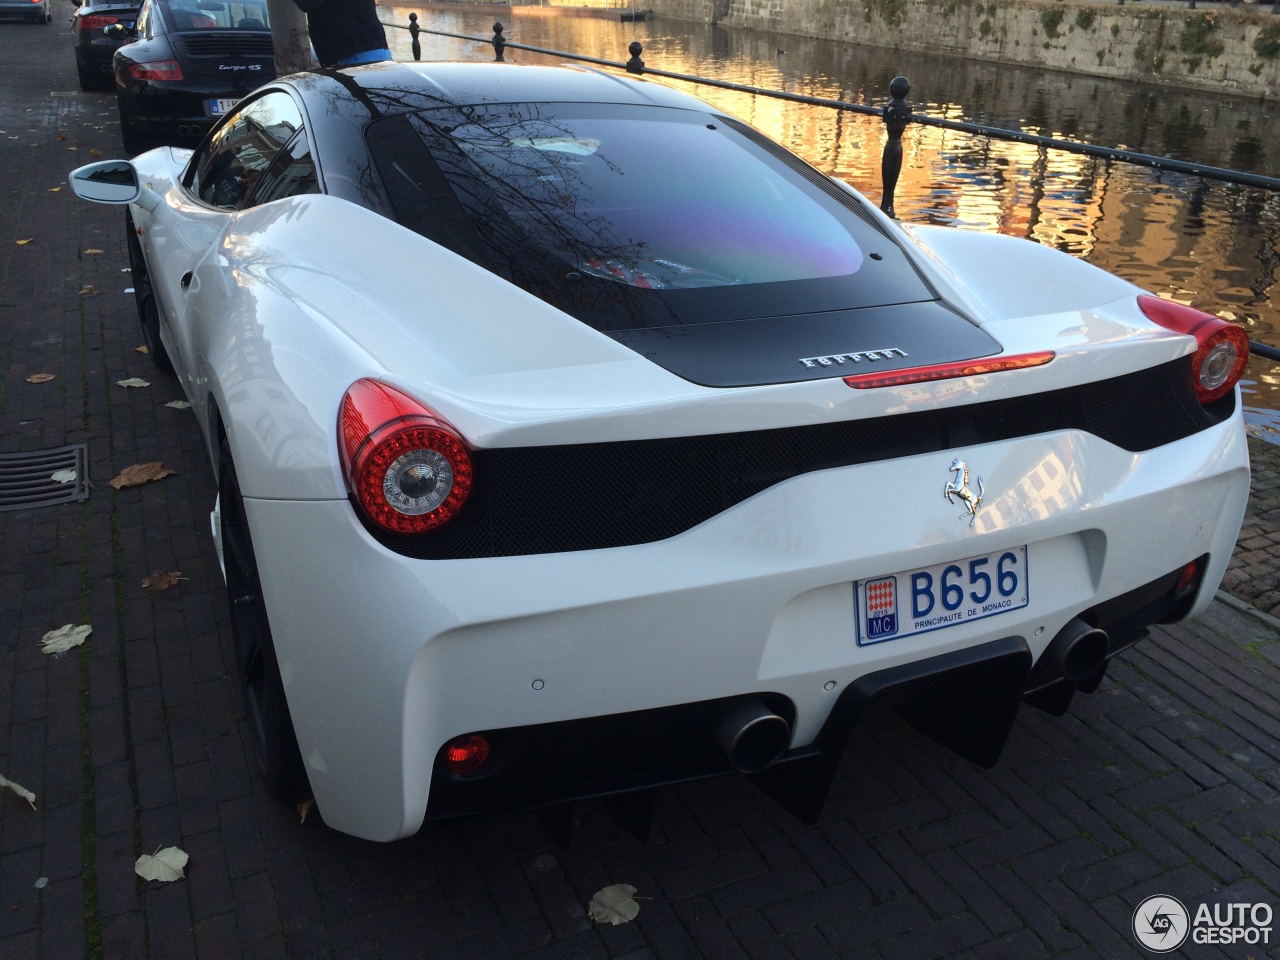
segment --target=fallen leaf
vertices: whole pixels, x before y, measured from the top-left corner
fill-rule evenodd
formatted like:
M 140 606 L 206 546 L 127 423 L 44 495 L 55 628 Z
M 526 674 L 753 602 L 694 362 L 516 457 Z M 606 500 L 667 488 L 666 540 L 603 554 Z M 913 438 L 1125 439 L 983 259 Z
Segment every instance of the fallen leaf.
M 90 284 L 83 287 L 79 292 L 81 296 L 90 296 L 98 293 L 97 288 L 95 284 Z
M 157 481 L 171 475 L 175 476 L 176 472 L 165 468 L 162 461 L 154 461 L 143 463 L 135 464 L 123 469 L 119 475 L 111 479 L 110 485 L 118 490 L 142 485 L 151 481 Z
M 638 889 L 628 884 L 615 884 L 603 888 L 594 895 L 589 905 L 589 916 L 595 922 L 617 925 L 631 921 L 638 915 L 639 906 L 632 897 Z
M 135 347 L 135 351 L 145 355 L 145 354 L 149 354 L 149 348 L 145 345 L 139 345 L 141 346 Z
M 73 469 L 65 469 L 54 472 L 50 477 L 51 481 L 62 484 L 73 482 L 77 479 L 77 472 Z
M 314 805 L 314 798 L 309 798 L 296 804 L 296 809 L 300 816 L 300 823 L 305 823 L 308 814 Z
M 143 579 L 141 584 L 144 589 L 156 591 L 167 589 L 181 580 L 190 579 L 182 576 L 180 571 L 164 572 L 158 571 Z
M 92 631 L 92 627 L 88 625 L 75 626 L 71 624 L 67 624 L 62 627 L 44 634 L 41 641 L 43 653 L 48 654 L 62 653 L 83 643 Z
M 52 188 L 48 188 L 48 192 L 60 192 L 61 188 L 60 186 L 57 186 Z
M 58 141 L 64 141 L 68 138 L 66 136 L 59 134 L 54 138 Z
M 83 252 L 87 255 L 96 255 L 104 253 L 104 249 L 94 248 L 88 248 Z
M 27 800 L 33 810 L 36 809 L 36 795 L 19 784 L 8 780 L 2 775 L 0 775 L 0 789 L 7 787 L 20 797 Z
M 41 877 L 36 880 L 34 885 L 36 889 L 41 889 L 45 888 L 48 884 L 48 877 Z
M 117 381 L 118 385 L 128 388 L 135 388 L 148 387 L 152 384 L 148 381 L 137 377 L 133 377 L 122 381 Z
M 28 383 L 37 384 L 53 381 L 57 377 L 53 374 L 43 372 L 30 375 L 26 379 Z
M 187 409 L 191 407 L 191 405 L 188 401 L 180 400 L 175 400 L 165 404 L 166 407 L 177 409 Z
M 33 241 L 31 237 L 26 239 L 21 239 L 15 241 L 17 245 L 26 245 Z
M 144 879 L 165 882 L 175 881 L 184 877 L 184 869 L 189 859 L 188 854 L 179 848 L 171 846 L 159 850 L 153 855 L 141 855 L 135 863 L 135 873 Z
M 102 152 L 98 148 L 94 148 L 90 150 L 91 156 L 100 157 L 102 156 Z

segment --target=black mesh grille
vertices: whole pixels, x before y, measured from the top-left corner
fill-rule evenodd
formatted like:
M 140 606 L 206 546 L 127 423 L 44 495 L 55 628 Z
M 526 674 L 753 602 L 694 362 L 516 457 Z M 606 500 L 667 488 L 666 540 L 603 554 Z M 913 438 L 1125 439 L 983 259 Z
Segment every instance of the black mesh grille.
M 633 545 L 661 540 L 683 532 L 779 482 L 807 472 L 1065 430 L 1084 431 L 1134 453 L 1170 443 L 1227 419 L 1234 411 L 1234 394 L 1206 407 L 1198 403 L 1191 386 L 1189 356 L 1166 364 L 1117 378 L 1031 396 L 862 420 L 740 433 L 606 443 L 479 450 L 474 452 L 476 484 L 469 504 L 451 524 L 429 534 L 411 537 L 391 536 L 368 525 L 371 533 L 391 550 L 419 559 L 453 559 L 541 554 Z
M 180 37 L 188 53 L 193 56 L 225 56 L 230 55 L 273 56 L 273 45 L 270 33 L 255 33 L 234 31 L 189 34 Z

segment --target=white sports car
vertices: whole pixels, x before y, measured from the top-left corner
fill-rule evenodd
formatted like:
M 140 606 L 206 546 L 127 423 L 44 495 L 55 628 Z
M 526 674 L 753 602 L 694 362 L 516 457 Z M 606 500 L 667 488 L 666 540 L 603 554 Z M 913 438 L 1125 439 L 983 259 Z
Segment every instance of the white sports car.
M 850 729 L 882 704 L 979 764 L 995 763 L 1023 700 L 1060 715 L 1075 692 L 1096 689 L 1111 658 L 1156 624 L 1191 616 L 1209 603 L 1232 551 L 1248 494 L 1248 460 L 1237 386 L 1249 349 L 1241 328 L 1143 291 L 1081 261 L 1021 239 L 900 223 L 721 110 L 660 84 L 573 67 L 392 63 L 282 78 L 240 103 L 195 151 L 168 148 L 79 168 L 70 180 L 81 198 L 126 205 L 142 330 L 158 362 L 171 362 L 196 412 L 220 481 L 216 519 L 239 664 L 267 785 L 282 800 L 312 796 L 329 825 L 370 840 L 410 836 L 427 819 L 612 796 L 639 822 L 652 787 L 738 769 L 806 821 L 817 817 Z

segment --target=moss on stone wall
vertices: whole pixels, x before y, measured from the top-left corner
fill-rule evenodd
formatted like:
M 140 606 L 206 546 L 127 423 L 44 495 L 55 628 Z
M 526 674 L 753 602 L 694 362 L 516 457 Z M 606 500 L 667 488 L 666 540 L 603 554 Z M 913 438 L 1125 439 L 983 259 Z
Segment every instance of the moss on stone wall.
M 1261 30 L 1253 42 L 1253 49 L 1260 58 L 1267 60 L 1273 60 L 1280 56 L 1280 23 L 1273 22 Z
M 1189 18 L 1185 23 L 1178 39 L 1178 50 L 1189 55 L 1198 62 L 1199 57 L 1216 58 L 1224 52 L 1224 45 L 1217 36 L 1217 28 L 1212 13 L 1205 13 Z
M 1043 27 L 1047 37 L 1054 39 L 1060 36 L 1058 29 L 1061 25 L 1064 18 L 1064 12 L 1059 6 L 1042 12 L 1040 18 Z
M 1075 26 L 1082 31 L 1087 31 L 1092 29 L 1096 20 L 1096 16 L 1094 12 L 1087 8 L 1082 8 L 1077 14 L 1075 18 Z

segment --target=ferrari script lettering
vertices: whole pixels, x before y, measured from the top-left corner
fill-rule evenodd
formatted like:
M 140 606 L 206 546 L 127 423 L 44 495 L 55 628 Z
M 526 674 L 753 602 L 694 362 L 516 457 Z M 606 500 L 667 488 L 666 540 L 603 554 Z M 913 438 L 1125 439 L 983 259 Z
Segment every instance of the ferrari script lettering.
M 905 358 L 909 355 L 900 348 L 894 347 L 874 350 L 804 358 L 799 358 L 799 362 L 808 368 L 825 367 L 850 363 L 859 363 L 865 360 L 872 362 L 897 356 Z

